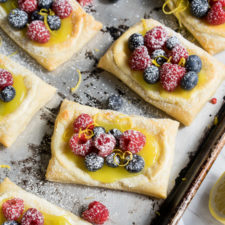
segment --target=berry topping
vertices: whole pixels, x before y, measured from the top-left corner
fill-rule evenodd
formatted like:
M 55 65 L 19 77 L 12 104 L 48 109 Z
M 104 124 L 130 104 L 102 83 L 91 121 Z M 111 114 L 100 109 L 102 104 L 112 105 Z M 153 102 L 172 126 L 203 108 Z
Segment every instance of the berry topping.
M 33 41 L 35 41 L 39 43 L 44 43 L 48 42 L 50 38 L 50 34 L 48 30 L 45 26 L 44 22 L 39 20 L 34 20 L 36 21 L 32 21 L 28 26 L 27 32 L 27 36 Z
M 118 110 L 122 107 L 123 103 L 123 99 L 118 95 L 111 95 L 108 99 L 108 108 L 114 110 Z
M 0 100 L 2 100 L 4 102 L 9 102 L 14 99 L 14 98 L 16 94 L 16 92 L 13 86 L 8 86 L 4 88 L 0 91 Z
M 82 113 L 82 114 L 79 115 L 76 119 L 73 124 L 74 132 L 79 132 L 80 129 L 83 130 L 87 128 L 89 129 L 93 129 L 94 127 L 93 123 L 94 123 L 93 119 L 87 114 Z
M 11 73 L 3 69 L 0 69 L 0 87 L 1 89 L 8 86 L 12 86 L 13 84 L 13 78 Z
M 116 140 L 113 135 L 109 134 L 103 134 L 105 133 L 101 134 L 95 137 L 94 141 L 93 145 L 94 143 L 95 148 L 99 150 L 98 155 L 104 157 L 105 157 L 112 153 L 113 149 L 114 149 L 116 144 Z
M 118 167 L 118 166 L 120 163 L 120 157 L 119 156 L 115 156 L 116 153 L 114 152 L 112 153 L 106 157 L 106 164 L 110 167 L 114 168 Z
M 36 10 L 37 10 L 37 4 L 38 6 L 37 0 L 18 0 L 18 4 L 20 9 L 28 13 L 30 13 Z
M 39 0 L 38 2 L 38 6 L 41 10 L 43 8 L 48 9 L 52 6 L 53 0 Z
M 201 57 L 199 57 L 196 55 L 191 55 L 187 58 L 186 63 L 186 65 L 185 66 L 187 71 L 193 71 L 197 73 L 199 73 L 202 68 L 202 62 L 200 58 Z
M 151 55 L 151 58 L 156 60 L 156 62 L 160 65 L 161 65 L 167 61 L 164 57 L 166 57 L 166 55 L 165 51 L 161 49 L 156 49 L 158 50 L 154 50 Z
M 44 21 L 44 16 L 40 15 L 38 10 L 37 10 L 33 12 L 31 16 L 31 21 L 38 20 Z
M 152 84 L 156 83 L 158 81 L 160 77 L 159 68 L 153 65 L 152 65 L 148 67 L 144 70 L 143 77 L 144 79 L 147 83 Z
M 225 23 L 225 12 L 223 8 L 223 6 L 221 2 L 218 2 L 213 5 L 212 6 L 209 11 L 206 18 L 207 22 L 212 25 L 219 25 Z
M 116 145 L 118 148 L 119 145 L 119 141 L 122 134 L 123 133 L 119 130 L 115 128 L 108 131 L 108 133 L 112 135 L 113 135 L 116 140 Z
M 124 151 L 129 151 L 134 154 L 139 152 L 144 146 L 146 142 L 146 138 L 145 135 L 138 131 L 132 130 L 126 130 L 122 135 L 120 139 L 120 148 Z
M 90 152 L 92 144 L 92 139 L 88 139 L 87 141 L 86 137 L 85 139 L 83 134 L 80 138 L 79 135 L 80 134 L 74 134 L 71 138 L 69 142 L 69 145 L 72 151 L 75 155 L 85 156 L 86 155 Z
M 92 4 L 92 1 L 94 0 L 77 0 L 80 5 L 84 7 L 84 6 Z
M 10 25 L 14 28 L 19 29 L 21 29 L 25 27 L 28 21 L 28 14 L 26 12 L 19 9 L 14 9 L 11 11 L 10 12 L 8 16 L 8 21 Z
M 130 59 L 130 66 L 132 70 L 143 70 L 147 68 L 151 63 L 151 60 L 149 55 L 148 52 L 147 48 L 145 46 L 141 46 L 137 48 L 133 51 L 133 52 Z
M 221 3 L 224 8 L 225 6 L 225 0 L 210 0 L 210 4 L 211 6 L 216 3 L 219 2 Z
M 15 220 L 19 219 L 22 214 L 23 214 L 24 208 L 24 202 L 23 200 L 18 198 L 16 198 L 8 200 L 2 204 L 2 212 L 4 216 L 7 220 Z
M 166 30 L 162 27 L 160 26 L 156 26 L 158 27 L 155 27 L 151 30 L 147 32 L 144 38 L 145 44 L 148 48 L 152 50 L 159 49 L 163 47 L 168 37 L 167 34 Z
M 100 156 L 93 152 L 85 156 L 85 163 L 86 167 L 89 171 L 94 172 L 102 168 L 104 164 L 104 158 Z
M 217 98 L 212 98 L 211 101 L 212 104 L 216 104 L 217 102 Z
M 107 208 L 102 203 L 95 201 L 91 203 L 90 203 L 87 210 L 85 210 L 82 214 L 83 219 L 91 223 L 98 224 L 102 224 L 108 220 L 109 216 L 109 212 Z
M 33 208 L 29 208 L 24 214 L 21 221 L 21 225 L 43 225 L 44 223 L 44 218 L 41 212 L 40 213 L 37 209 Z
M 168 91 L 172 91 L 178 86 L 181 79 L 184 76 L 185 72 L 185 68 L 178 65 L 167 63 L 166 63 L 162 65 L 160 72 L 160 81 L 161 83 L 163 88 Z
M 0 0 L 0 3 L 4 3 L 8 1 L 6 0 Z
M 187 59 L 188 57 L 188 53 L 185 47 L 184 47 L 180 45 L 176 45 L 171 51 L 170 53 L 169 51 L 169 57 L 172 56 L 172 58 L 171 62 L 175 64 L 178 64 L 182 58 Z
M 133 154 L 133 158 L 125 167 L 126 170 L 131 173 L 137 173 L 143 170 L 143 169 L 145 165 L 144 159 L 140 156 L 135 154 Z
M 7 221 L 2 224 L 3 225 L 20 225 L 17 221 L 11 220 L 9 221 Z
M 132 34 L 129 38 L 128 42 L 128 46 L 131 51 L 134 51 L 137 47 L 145 45 L 144 44 L 144 38 L 141 34 L 137 33 Z
M 180 44 L 180 43 L 179 39 L 175 36 L 171 36 L 171 37 L 167 39 L 166 43 L 166 47 L 168 50 L 172 50 L 176 45 Z
M 59 17 L 55 15 L 48 15 L 47 17 L 47 21 L 49 26 L 51 30 L 59 30 L 61 26 L 61 21 Z
M 193 16 L 200 18 L 206 16 L 207 12 L 208 12 L 209 6 L 208 0 L 192 0 L 190 4 L 190 9 Z
M 184 78 L 182 78 L 180 83 L 181 87 L 182 88 L 186 90 L 190 90 L 194 88 L 197 85 L 198 81 L 198 76 L 196 72 L 192 71 L 188 72 L 182 77 Z
M 94 138 L 99 135 L 105 133 L 106 133 L 106 132 L 105 128 L 100 126 L 95 126 L 97 127 L 94 127 L 93 131 L 94 135 L 93 138 Z
M 68 17 L 72 12 L 72 7 L 68 1 L 66 0 L 56 0 L 58 1 L 54 1 L 52 5 L 52 8 L 56 15 L 60 17 L 62 19 Z

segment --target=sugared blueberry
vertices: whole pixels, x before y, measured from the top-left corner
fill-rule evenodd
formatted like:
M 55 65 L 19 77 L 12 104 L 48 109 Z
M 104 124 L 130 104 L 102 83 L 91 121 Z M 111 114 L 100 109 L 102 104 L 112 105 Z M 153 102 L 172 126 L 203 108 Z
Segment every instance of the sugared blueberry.
M 197 85 L 198 81 L 198 76 L 196 72 L 192 71 L 188 72 L 183 76 L 183 78 L 181 80 L 180 84 L 182 88 L 186 90 L 190 90 L 194 88 Z
M 161 49 L 156 49 L 158 50 L 153 51 L 151 55 L 151 58 L 156 60 L 156 62 L 160 65 L 161 65 L 167 61 L 165 57 L 166 57 L 166 55 L 165 51 Z
M 144 38 L 141 34 L 137 33 L 132 34 L 129 38 L 128 42 L 128 46 L 131 51 L 135 50 L 137 47 L 144 45 Z
M 50 8 L 53 2 L 53 0 L 39 0 L 38 2 L 38 6 L 41 10 L 42 8 L 49 9 Z
M 6 0 L 0 0 L 0 3 L 4 3 L 8 1 Z
M 144 159 L 140 156 L 135 154 L 133 154 L 133 159 L 125 166 L 127 167 L 125 167 L 128 172 L 133 173 L 137 173 L 143 170 L 143 169 L 145 165 Z
M 43 16 L 39 14 L 39 10 L 34 11 L 31 15 L 31 21 L 38 20 L 44 21 L 44 16 Z
M 197 73 L 199 73 L 202 68 L 202 62 L 199 56 L 195 55 L 191 55 L 187 58 L 185 66 L 187 71 L 193 71 Z
M 123 103 L 123 99 L 118 95 L 111 95 L 108 99 L 108 108 L 114 110 L 118 110 L 122 107 Z
M 176 45 L 180 44 L 179 39 L 175 36 L 171 36 L 171 37 L 167 39 L 166 43 L 166 47 L 168 50 L 172 50 Z
M 93 138 L 94 138 L 99 135 L 103 133 L 107 133 L 106 132 L 105 128 L 100 126 L 96 126 L 95 128 L 94 126 L 93 132 L 94 134 Z
M 102 168 L 104 164 L 104 158 L 100 156 L 93 152 L 94 153 L 91 153 L 85 156 L 85 162 L 86 168 L 90 171 L 94 172 Z
M 114 155 L 117 153 L 114 152 L 112 153 L 106 157 L 106 164 L 110 167 L 114 168 L 118 167 L 120 163 L 120 159 L 119 156 Z
M 108 133 L 114 136 L 116 140 L 116 145 L 118 148 L 119 144 L 119 141 L 122 134 L 123 133 L 119 130 L 115 128 L 110 130 L 109 129 Z
M 9 102 L 14 99 L 14 98 L 16 94 L 16 92 L 13 86 L 8 86 L 4 88 L 3 88 L 0 93 L 0 100 L 2 100 L 4 102 Z
M 160 77 L 160 73 L 159 68 L 153 65 L 152 65 L 148 67 L 144 70 L 143 77 L 144 79 L 147 83 L 152 84 L 156 83 L 159 79 Z
M 190 9 L 193 16 L 200 18 L 206 16 L 209 9 L 209 5 L 208 0 L 192 0 L 190 4 Z
M 25 27 L 28 21 L 28 14 L 24 11 L 17 8 L 12 10 L 11 10 L 8 16 L 8 21 L 10 25 L 14 28 L 19 29 L 21 29 Z
M 20 224 L 16 221 L 12 220 L 8 221 L 7 221 L 2 224 L 3 225 L 18 225 Z
M 59 30 L 61 26 L 61 20 L 58 16 L 54 15 L 48 15 L 47 20 L 49 26 L 51 30 Z

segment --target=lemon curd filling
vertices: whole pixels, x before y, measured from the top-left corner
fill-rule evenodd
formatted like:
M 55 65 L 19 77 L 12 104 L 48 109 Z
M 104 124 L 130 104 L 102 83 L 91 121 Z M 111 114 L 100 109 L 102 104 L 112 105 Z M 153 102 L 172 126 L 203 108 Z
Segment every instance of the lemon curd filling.
M 26 87 L 24 83 L 24 79 L 23 76 L 19 75 L 13 75 L 14 82 L 13 87 L 15 88 L 16 94 L 13 100 L 9 102 L 4 102 L 0 100 L 0 121 L 7 115 L 15 111 L 20 105 L 23 101 L 26 96 L 27 91 Z
M 86 169 L 84 161 L 84 157 L 78 156 L 73 154 L 68 145 L 69 140 L 73 133 L 73 129 L 71 125 L 66 129 L 62 137 L 65 144 L 65 148 L 63 152 L 68 160 L 74 163 L 76 166 L 90 175 L 92 179 L 99 181 L 103 183 L 111 183 L 120 180 L 120 179 L 133 177 L 145 172 L 146 169 L 151 167 L 158 160 L 160 153 L 160 143 L 157 136 L 154 135 L 147 132 L 146 130 L 133 127 L 131 122 L 128 117 L 115 118 L 111 119 L 107 118 L 106 114 L 97 114 L 95 121 L 98 126 L 104 127 L 107 131 L 111 129 L 116 128 L 123 132 L 126 130 L 131 129 L 139 131 L 143 133 L 146 137 L 146 143 L 144 147 L 138 154 L 143 157 L 145 162 L 145 166 L 142 172 L 134 174 L 127 172 L 124 167 L 111 168 L 105 165 L 99 170 L 95 172 L 91 172 Z

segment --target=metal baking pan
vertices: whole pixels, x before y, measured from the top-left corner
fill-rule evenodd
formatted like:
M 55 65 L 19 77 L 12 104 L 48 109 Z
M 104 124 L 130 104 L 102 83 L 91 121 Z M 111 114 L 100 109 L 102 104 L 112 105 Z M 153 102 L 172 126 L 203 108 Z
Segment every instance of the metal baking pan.
M 104 109 L 106 100 L 111 94 L 116 93 L 122 96 L 124 103 L 121 112 L 157 118 L 169 118 L 164 113 L 147 103 L 111 74 L 96 68 L 98 60 L 113 42 L 126 30 L 142 18 L 154 18 L 175 30 L 179 30 L 177 20 L 172 16 L 167 16 L 162 13 L 161 8 L 163 1 L 155 0 L 120 0 L 113 5 L 106 0 L 94 0 L 94 5 L 84 9 L 105 25 L 94 39 L 69 61 L 53 72 L 48 72 L 39 65 L 27 54 L 22 50 L 0 30 L 0 35 L 2 39 L 1 53 L 8 55 L 15 53 L 11 58 L 30 69 L 47 82 L 58 88 L 58 93 L 53 100 L 36 114 L 26 129 L 18 138 L 14 145 L 8 149 L 0 148 L 0 164 L 9 164 L 12 170 L 0 169 L 0 182 L 7 176 L 21 187 L 79 215 L 84 206 L 95 199 L 104 203 L 110 209 L 110 220 L 105 224 L 128 225 L 147 225 L 152 224 L 169 225 L 176 224 L 197 190 L 222 147 L 225 141 L 224 133 L 225 129 L 225 109 L 223 98 L 225 91 L 225 82 L 220 86 L 215 95 L 218 100 L 216 106 L 208 103 L 200 113 L 191 126 L 187 127 L 181 126 L 178 133 L 173 166 L 170 178 L 168 198 L 164 201 L 137 194 L 69 184 L 52 183 L 45 180 L 45 174 L 50 156 L 50 145 L 55 119 L 57 115 L 61 101 L 65 98 L 79 102 L 79 103 Z M 77 68 L 82 72 L 82 82 L 76 93 L 70 94 L 70 88 L 74 86 L 78 80 Z M 191 41 L 193 37 L 183 29 L 182 34 Z M 218 114 L 218 125 L 213 126 L 214 117 Z M 218 56 L 218 58 L 224 60 L 225 53 Z

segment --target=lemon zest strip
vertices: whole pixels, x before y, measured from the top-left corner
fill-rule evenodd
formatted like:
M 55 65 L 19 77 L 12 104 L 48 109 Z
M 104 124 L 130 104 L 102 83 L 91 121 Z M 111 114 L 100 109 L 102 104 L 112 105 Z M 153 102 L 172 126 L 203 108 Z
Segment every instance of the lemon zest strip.
M 219 121 L 218 122 L 218 117 L 216 115 L 214 118 L 214 123 L 213 121 L 214 125 L 217 125 Z
M 145 19 L 141 19 L 144 29 L 144 33 L 146 33 L 148 30 L 147 24 Z
M 124 152 L 119 149 L 116 149 L 114 150 L 115 154 L 113 158 L 115 164 L 121 167 L 124 167 L 129 164 L 129 162 L 133 159 L 133 155 L 130 151 L 126 151 Z M 116 157 L 118 156 L 121 160 L 122 158 L 122 164 L 118 163 L 117 162 Z M 129 159 L 126 158 L 129 156 Z
M 181 66 L 185 66 L 186 62 L 186 59 L 182 57 L 179 62 L 178 65 Z
M 0 165 L 0 168 L 6 168 L 10 170 L 12 168 L 8 165 Z
M 19 52 L 17 51 L 14 52 L 7 56 L 10 57 L 11 57 L 17 54 Z
M 170 3 L 168 2 L 171 2 L 171 0 L 167 0 L 163 5 L 162 9 L 163 13 L 168 15 L 170 14 L 183 12 L 184 11 L 188 8 L 189 3 L 188 0 L 185 6 L 184 4 L 184 0 L 179 0 L 176 2 L 176 6 L 173 10 L 167 11 L 165 10 L 166 6 Z
M 44 23 L 46 27 L 53 36 L 54 34 L 54 33 L 50 28 L 47 21 L 48 11 L 47 9 L 41 9 L 39 13 L 40 16 L 41 14 L 44 18 Z M 50 12 L 50 16 L 52 14 L 53 16 L 54 14 L 51 13 L 51 10 Z
M 167 63 L 168 61 L 170 59 L 162 55 L 159 55 L 161 56 L 157 56 L 153 61 L 152 59 L 152 62 L 155 66 L 160 67 L 160 66 L 157 62 L 158 57 L 159 58 L 163 58 L 166 59 Z
M 82 78 L 82 76 L 80 70 L 77 69 L 77 71 L 79 78 L 77 83 L 75 87 L 71 88 L 71 92 L 74 93 L 78 88 L 81 82 Z

